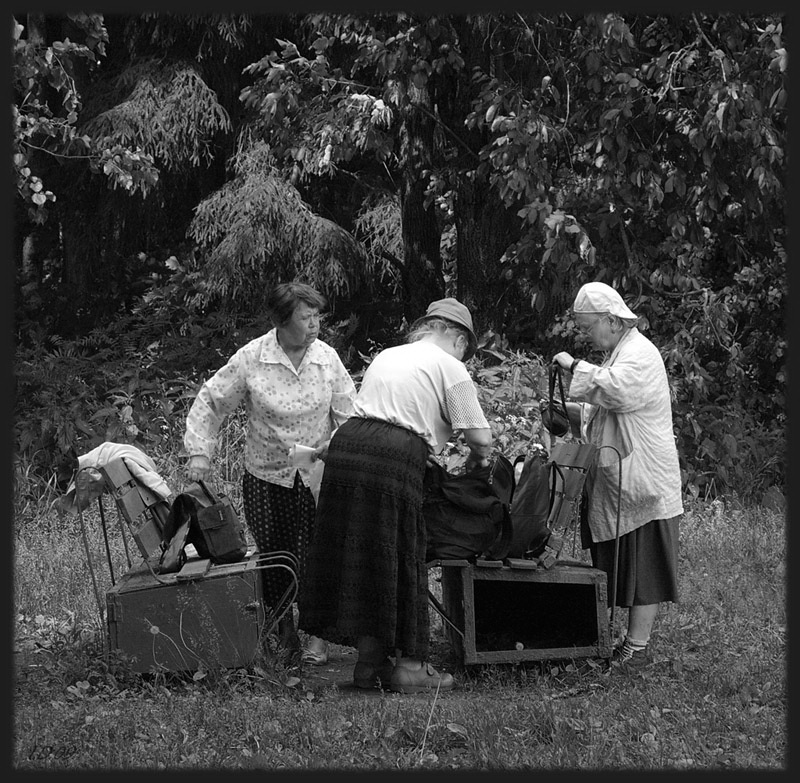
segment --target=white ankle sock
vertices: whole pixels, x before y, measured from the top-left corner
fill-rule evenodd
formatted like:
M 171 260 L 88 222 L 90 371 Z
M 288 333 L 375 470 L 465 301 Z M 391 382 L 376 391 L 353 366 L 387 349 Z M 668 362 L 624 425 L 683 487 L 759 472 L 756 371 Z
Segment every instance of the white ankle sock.
M 634 653 L 644 650 L 646 647 L 648 640 L 635 640 L 628 636 L 627 635 L 621 649 L 621 656 L 624 661 L 632 657 Z

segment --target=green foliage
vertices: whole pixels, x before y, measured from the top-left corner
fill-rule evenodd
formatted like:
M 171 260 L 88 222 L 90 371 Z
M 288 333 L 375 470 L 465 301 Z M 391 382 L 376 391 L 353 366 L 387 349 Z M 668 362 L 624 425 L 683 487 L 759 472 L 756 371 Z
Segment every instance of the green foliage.
M 766 427 L 750 412 L 736 404 L 723 407 L 708 405 L 688 410 L 682 420 L 677 439 L 679 454 L 692 456 L 682 458 L 682 483 L 689 496 L 706 498 L 735 493 L 748 500 L 760 500 L 770 487 L 785 487 L 788 463 L 785 415 Z
M 12 104 L 13 137 L 12 156 L 18 195 L 28 205 L 28 217 L 34 223 L 42 223 L 47 219 L 46 202 L 56 202 L 56 193 L 45 189 L 42 179 L 33 172 L 34 159 L 49 156 L 76 160 L 88 159 L 94 170 L 103 172 L 113 186 L 120 186 L 127 190 L 140 189 L 144 194 L 157 181 L 157 172 L 153 169 L 152 158 L 136 146 L 129 148 L 120 144 L 107 144 L 78 129 L 79 112 L 82 108 L 78 85 L 82 75 L 81 60 L 86 61 L 91 71 L 98 56 L 104 56 L 108 36 L 101 15 L 79 13 L 66 15 L 85 38 L 83 45 L 66 39 L 47 45 L 36 28 L 29 29 L 27 40 L 21 37 L 26 28 L 14 18 L 12 80 L 17 101 Z
M 511 350 L 502 344 L 502 339 L 490 334 L 484 336 L 479 344 L 478 359 L 474 360 L 472 373 L 476 384 L 482 408 L 486 413 L 492 428 L 496 449 L 511 459 L 520 454 L 527 454 L 535 445 L 545 443 L 549 436 L 542 426 L 539 410 L 539 401 L 546 397 L 548 371 L 546 362 L 541 357 Z
M 76 342 L 51 342 L 19 352 L 16 366 L 17 400 L 14 423 L 16 457 L 21 466 L 30 465 L 35 473 L 47 481 L 54 466 L 62 456 L 75 449 L 82 453 L 105 441 L 137 444 L 147 453 L 175 436 L 173 428 L 181 415 L 185 415 L 186 381 L 165 377 L 146 365 L 153 355 L 153 347 L 141 349 L 136 344 L 126 340 L 124 333 L 116 335 L 94 333 Z
M 441 284 L 471 305 L 478 327 L 502 336 L 513 350 L 548 357 L 573 341 L 568 308 L 580 283 L 593 278 L 615 285 L 642 317 L 642 329 L 661 348 L 673 384 L 675 421 L 688 486 L 699 494 L 740 490 L 757 495 L 777 477 L 785 437 L 785 396 L 787 55 L 781 13 L 423 15 L 405 13 L 311 14 L 287 18 L 150 14 L 120 18 L 81 14 L 66 17 L 86 42 L 55 44 L 16 29 L 14 71 L 19 139 L 41 133 L 76 151 L 82 142 L 69 128 L 90 126 L 105 139 L 101 163 L 123 187 L 137 188 L 136 148 L 157 157 L 162 168 L 158 188 L 132 211 L 128 197 L 90 188 L 68 163 L 63 177 L 75 191 L 53 236 L 52 256 L 19 261 L 17 312 L 21 335 L 36 322 L 33 356 L 52 350 L 48 338 L 70 345 L 119 318 L 161 361 L 181 370 L 194 355 L 205 365 L 186 372 L 196 378 L 257 321 L 265 290 L 276 280 L 299 276 L 323 290 L 335 305 L 330 337 L 355 368 L 370 338 L 383 342 L 399 332 L 405 311 L 417 315 Z M 26 455 L 36 442 L 47 455 L 77 432 L 61 422 L 79 418 L 56 393 L 40 422 L 25 418 Z M 31 161 L 31 146 L 14 164 L 24 199 L 51 205 L 45 185 L 56 173 Z M 226 185 L 183 175 L 221 157 L 221 144 L 236 136 L 237 146 Z M 62 392 L 107 412 L 107 400 L 71 382 L 60 369 Z M 721 441 L 723 420 L 747 423 L 734 457 Z M 245 114 L 232 128 L 223 95 L 240 95 Z M 159 259 L 152 280 L 142 275 L 141 257 Z M 167 326 L 167 337 L 148 335 L 147 319 Z M 138 388 L 110 382 L 101 385 L 135 396 Z M 186 225 L 193 248 L 174 248 Z M 64 281 L 64 269 L 84 280 L 74 289 Z M 243 58 L 247 79 L 227 69 Z M 108 36 L 108 29 L 130 44 L 128 51 Z M 67 111 L 45 97 L 54 89 Z M 162 264 L 173 255 L 177 265 L 165 274 Z M 185 351 L 193 338 L 202 350 Z
M 373 203 L 365 202 L 364 208 L 356 218 L 354 234 L 360 240 L 366 251 L 367 261 L 368 284 L 384 294 L 399 292 L 401 288 L 401 278 L 399 273 L 402 261 L 403 252 L 400 207 L 395 197 L 385 195 L 377 197 Z
M 428 94 L 431 87 L 450 70 L 462 68 L 463 62 L 452 46 L 453 31 L 433 18 L 423 23 L 406 13 L 395 14 L 341 15 L 311 14 L 297 27 L 297 41 L 280 40 L 281 54 L 274 52 L 249 66 L 255 82 L 244 89 L 241 96 L 250 113 L 247 131 L 267 140 L 285 177 L 311 191 L 315 180 L 335 178 L 347 189 L 353 176 L 363 194 L 360 215 L 370 217 L 375 200 L 395 193 L 402 218 L 397 230 L 401 253 L 388 251 L 394 266 L 392 275 L 400 277 L 404 308 L 410 317 L 426 305 L 422 291 L 444 288 L 440 267 L 438 214 L 427 191 L 439 131 L 434 114 L 436 100 Z M 387 269 L 383 253 L 377 271 L 382 275 Z
M 144 60 L 136 63 L 107 84 L 99 83 L 94 90 L 94 101 L 87 104 L 84 131 L 94 137 L 104 139 L 107 144 L 136 144 L 148 156 L 167 168 L 179 168 L 209 163 L 213 157 L 212 141 L 218 135 L 232 130 L 230 118 L 215 94 L 204 81 L 196 67 L 187 62 L 172 62 L 165 67 L 161 61 Z
M 242 152 L 236 159 L 236 178 L 199 205 L 188 233 L 208 256 L 203 263 L 210 293 L 220 297 L 228 306 L 241 312 L 256 312 L 262 307 L 270 287 L 281 280 L 301 279 L 322 291 L 331 299 L 348 294 L 364 277 L 366 261 L 363 249 L 350 234 L 331 221 L 314 214 L 295 189 L 275 175 L 271 151 L 267 145 L 258 144 Z

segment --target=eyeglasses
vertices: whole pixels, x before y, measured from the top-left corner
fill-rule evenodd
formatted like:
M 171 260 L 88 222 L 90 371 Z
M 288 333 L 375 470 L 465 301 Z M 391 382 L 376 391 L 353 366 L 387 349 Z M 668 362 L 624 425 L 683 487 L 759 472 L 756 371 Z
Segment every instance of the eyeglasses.
M 602 316 L 593 320 L 591 323 L 582 325 L 576 322 L 576 327 L 578 331 L 582 335 L 587 336 L 591 335 L 595 328 L 600 322 L 602 320 Z

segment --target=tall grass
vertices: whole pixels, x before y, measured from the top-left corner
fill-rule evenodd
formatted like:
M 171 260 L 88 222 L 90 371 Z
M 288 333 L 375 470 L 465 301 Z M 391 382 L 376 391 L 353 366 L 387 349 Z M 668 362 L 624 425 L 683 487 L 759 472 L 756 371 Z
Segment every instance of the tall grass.
M 449 693 L 414 696 L 359 692 L 328 687 L 313 689 L 267 663 L 204 677 L 131 673 L 124 660 L 105 649 L 101 614 L 90 574 L 94 571 L 101 598 L 111 583 L 98 506 L 89 507 L 82 518 L 60 517 L 46 497 L 38 505 L 28 497 L 16 522 L 14 574 L 15 644 L 19 659 L 14 694 L 14 766 L 21 769 L 183 769 L 213 767 L 236 769 L 596 769 L 687 770 L 786 769 L 787 759 L 785 519 L 774 511 L 719 501 L 691 503 L 681 523 L 680 602 L 663 606 L 650 641 L 652 665 L 636 673 L 611 670 L 591 659 L 457 668 L 440 622 L 431 622 L 434 664 L 456 671 L 458 688 Z M 218 464 L 215 486 L 231 495 L 239 506 L 238 432 L 232 428 Z M 113 504 L 104 501 L 115 578 L 127 569 L 127 559 Z M 155 460 L 174 489 L 183 486 L 177 459 Z M 89 542 L 89 558 L 84 551 L 83 529 Z M 616 614 L 624 627 L 625 611 Z

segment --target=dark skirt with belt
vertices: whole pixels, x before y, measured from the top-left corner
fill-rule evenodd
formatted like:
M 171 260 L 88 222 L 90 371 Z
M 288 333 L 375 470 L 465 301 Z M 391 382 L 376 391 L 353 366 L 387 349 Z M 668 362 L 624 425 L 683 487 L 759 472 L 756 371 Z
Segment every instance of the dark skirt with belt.
M 665 520 L 654 520 L 620 537 L 616 569 L 617 573 L 615 602 L 617 606 L 626 607 L 678 601 L 678 586 L 677 571 L 680 516 Z M 582 546 L 589 549 L 594 567 L 606 572 L 608 576 L 608 599 L 610 604 L 613 593 L 613 585 L 615 540 L 594 543 L 591 538 L 586 520 L 582 515 L 581 524 Z
M 310 633 L 340 644 L 356 646 L 359 636 L 374 636 L 389 650 L 399 648 L 405 656 L 426 659 L 430 632 L 427 595 L 426 536 L 422 513 L 423 481 L 428 453 L 427 444 L 413 432 L 373 419 L 351 418 L 338 429 L 329 446 L 319 494 L 315 528 L 299 598 L 300 626 Z

